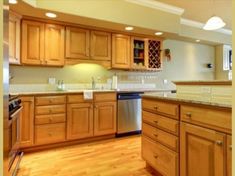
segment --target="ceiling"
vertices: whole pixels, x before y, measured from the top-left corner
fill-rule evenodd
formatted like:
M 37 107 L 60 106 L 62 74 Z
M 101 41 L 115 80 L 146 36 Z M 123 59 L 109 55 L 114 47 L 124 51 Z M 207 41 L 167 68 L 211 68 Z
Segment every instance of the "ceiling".
M 206 23 L 206 22 L 212 15 L 216 15 L 221 17 L 225 22 L 226 24 L 225 28 L 230 29 L 232 28 L 232 0 L 154 0 L 160 2 L 179 7 L 185 9 L 184 13 L 183 13 L 182 17 L 190 20 L 197 21 L 202 23 Z

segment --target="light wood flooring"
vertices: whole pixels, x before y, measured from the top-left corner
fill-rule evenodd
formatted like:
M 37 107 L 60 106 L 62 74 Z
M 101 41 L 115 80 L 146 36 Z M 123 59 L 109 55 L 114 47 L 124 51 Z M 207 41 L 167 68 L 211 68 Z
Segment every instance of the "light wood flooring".
M 21 162 L 20 169 L 17 176 L 152 176 L 149 170 L 145 168 L 145 163 L 141 157 L 141 136 L 131 136 L 133 137 L 118 138 L 102 141 L 65 147 L 42 151 L 34 153 L 25 154 Z

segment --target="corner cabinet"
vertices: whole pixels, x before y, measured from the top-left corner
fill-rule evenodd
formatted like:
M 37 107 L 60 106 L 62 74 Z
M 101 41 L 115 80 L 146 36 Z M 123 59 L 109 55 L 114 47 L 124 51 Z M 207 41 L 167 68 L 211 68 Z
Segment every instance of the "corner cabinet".
M 51 24 L 47 24 L 40 22 L 27 20 L 23 20 L 22 25 L 22 64 L 31 65 L 42 65 L 59 66 L 63 66 L 64 64 L 64 26 Z
M 180 176 L 193 176 L 197 175 L 204 176 L 225 176 L 226 174 L 225 161 L 226 163 L 226 135 L 215 131 L 185 123 L 181 122 L 181 135 L 180 142 L 181 150 L 180 152 L 181 156 L 181 160 Z
M 130 67 L 130 36 L 126 35 L 118 34 L 112 34 L 112 68 L 127 69 L 131 68 Z
M 97 31 L 91 31 L 90 48 L 90 53 L 91 59 L 98 60 L 105 60 L 103 61 L 111 60 L 111 33 L 107 32 Z
M 20 64 L 20 30 L 21 17 L 17 14 L 14 13 L 10 11 L 9 16 L 9 63 L 12 64 Z
M 22 108 L 22 112 L 20 120 L 20 147 L 23 148 L 33 146 L 34 142 L 34 97 L 29 96 L 31 97 L 25 96 L 27 97 L 21 97 L 23 109 Z

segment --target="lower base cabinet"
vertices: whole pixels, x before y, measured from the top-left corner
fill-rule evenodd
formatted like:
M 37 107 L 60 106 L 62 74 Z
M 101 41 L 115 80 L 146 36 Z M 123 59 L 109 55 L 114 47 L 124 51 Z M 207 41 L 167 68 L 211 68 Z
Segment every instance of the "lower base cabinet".
M 189 124 L 181 123 L 180 151 L 180 176 L 226 176 L 225 159 L 226 161 L 226 135 L 215 131 Z
M 110 134 L 114 134 L 116 131 L 116 102 L 97 102 L 99 103 L 95 103 L 94 110 L 94 136 L 106 135 Z
M 178 155 L 177 153 L 170 150 L 166 147 L 158 143 L 143 135 L 142 138 L 142 148 L 144 148 L 144 150 L 142 150 L 142 156 L 144 160 L 146 160 L 147 163 L 161 174 L 164 176 L 178 176 L 178 170 L 179 166 L 178 159 Z
M 67 139 L 80 139 L 93 136 L 93 108 L 92 103 L 82 103 L 78 104 L 71 104 L 67 105 Z
M 38 125 L 35 126 L 35 143 L 36 145 L 47 144 L 54 143 L 58 142 L 65 141 L 65 123 L 58 123 L 54 124 Z

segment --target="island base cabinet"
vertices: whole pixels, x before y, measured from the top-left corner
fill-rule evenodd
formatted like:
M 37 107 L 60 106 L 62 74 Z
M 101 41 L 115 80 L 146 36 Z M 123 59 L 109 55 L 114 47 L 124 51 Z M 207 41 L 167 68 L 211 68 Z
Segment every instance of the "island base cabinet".
M 178 159 L 178 155 L 176 152 L 172 151 L 159 143 L 155 142 L 149 138 L 145 136 L 142 136 L 142 156 L 145 161 L 162 176 L 178 176 L 178 166 L 179 168 Z
M 225 165 L 226 151 L 225 153 L 226 145 L 226 135 L 215 131 L 185 123 L 181 123 L 181 127 L 180 130 L 181 134 L 180 141 L 180 176 L 225 176 L 226 170 Z
M 116 102 L 98 102 L 100 103 L 95 103 L 94 116 L 94 136 L 99 136 L 104 135 L 115 134 L 116 130 Z

